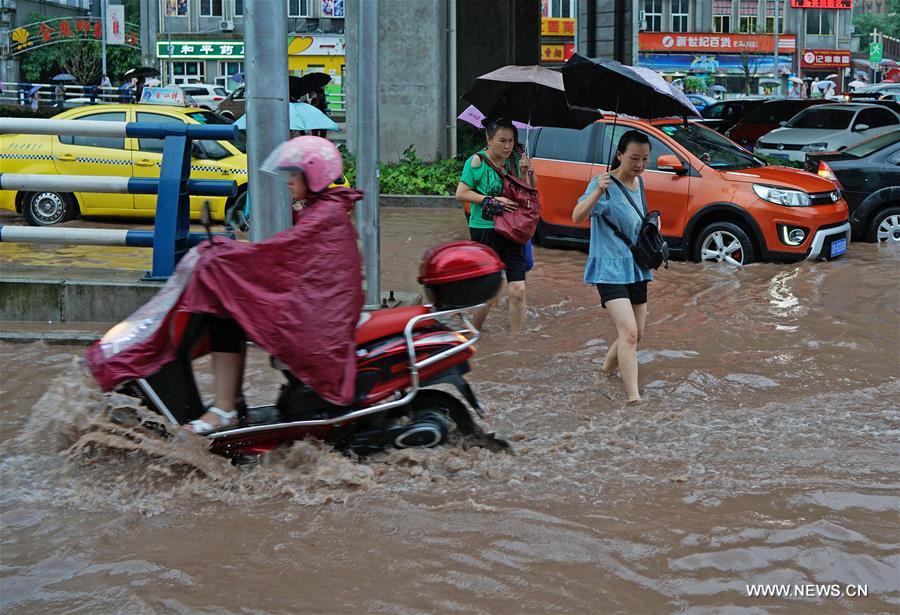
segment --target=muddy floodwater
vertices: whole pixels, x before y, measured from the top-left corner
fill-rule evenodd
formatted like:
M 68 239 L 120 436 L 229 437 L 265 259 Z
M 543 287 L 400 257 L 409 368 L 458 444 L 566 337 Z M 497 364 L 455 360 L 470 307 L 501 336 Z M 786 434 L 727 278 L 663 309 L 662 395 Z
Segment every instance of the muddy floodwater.
M 594 290 L 580 283 L 584 257 L 580 252 L 536 249 L 537 266 L 528 278 L 528 333 L 518 340 L 505 337 L 506 314 L 492 314 L 469 375 L 488 412 L 487 425 L 513 440 L 515 454 L 459 447 L 386 453 L 359 462 L 310 441 L 299 443 L 254 467 L 236 467 L 205 452 L 200 437 L 165 439 L 136 434 L 110 418 L 135 402 L 122 396 L 103 396 L 84 376 L 77 363 L 84 348 L 35 344 L 0 346 L 0 489 L 0 607 L 7 613 L 532 613 L 781 613 L 897 612 L 900 607 L 900 381 L 900 249 L 853 243 L 846 259 L 789 265 L 753 264 L 740 270 L 676 262 L 650 285 L 649 327 L 638 352 L 644 404 L 627 408 L 621 383 L 593 378 L 615 331 Z M 387 211 L 383 220 L 384 289 L 414 290 L 418 257 L 429 244 L 466 235 L 460 213 L 443 211 Z M 248 394 L 253 402 L 272 401 L 280 376 L 254 351 L 248 371 Z M 812 586 L 809 596 L 749 597 L 748 584 Z M 200 362 L 200 386 L 210 387 L 209 370 Z

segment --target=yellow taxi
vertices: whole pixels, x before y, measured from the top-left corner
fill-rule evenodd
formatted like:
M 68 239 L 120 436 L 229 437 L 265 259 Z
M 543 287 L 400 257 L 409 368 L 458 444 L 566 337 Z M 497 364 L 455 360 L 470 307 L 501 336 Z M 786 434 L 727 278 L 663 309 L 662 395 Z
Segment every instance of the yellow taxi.
M 159 178 L 164 140 L 156 139 L 110 137 L 23 135 L 0 135 L 0 172 L 9 173 Z M 51 190 L 32 192 L 0 190 L 0 208 L 21 213 L 30 224 L 41 226 L 56 224 L 79 216 L 154 217 L 157 195 L 88 193 Z M 190 178 L 196 179 L 234 180 L 238 186 L 238 197 L 190 196 L 191 217 L 199 220 L 203 203 L 209 200 L 214 220 L 224 221 L 230 208 L 243 209 L 247 184 L 247 156 L 242 143 L 226 141 L 194 140 Z M 59 114 L 53 118 L 105 122 L 229 124 L 227 119 L 205 109 L 164 105 L 120 104 L 78 107 Z

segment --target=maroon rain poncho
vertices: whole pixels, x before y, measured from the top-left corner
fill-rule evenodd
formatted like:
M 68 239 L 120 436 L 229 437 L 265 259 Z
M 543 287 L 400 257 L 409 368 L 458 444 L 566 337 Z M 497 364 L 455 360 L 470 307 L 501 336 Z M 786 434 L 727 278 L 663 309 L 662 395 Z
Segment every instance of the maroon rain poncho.
M 175 357 L 177 340 L 173 339 L 179 313 L 206 313 L 235 320 L 253 342 L 286 364 L 294 374 L 327 401 L 342 405 L 350 404 L 354 396 L 356 365 L 354 334 L 363 304 L 361 262 L 356 233 L 348 215 L 363 193 L 345 188 L 331 188 L 308 202 L 305 208 L 294 214 L 295 226 L 261 243 L 250 244 L 221 238 L 197 246 L 181 260 L 174 275 L 155 297 L 88 350 L 87 357 L 93 376 L 106 391 L 124 381 L 150 376 Z

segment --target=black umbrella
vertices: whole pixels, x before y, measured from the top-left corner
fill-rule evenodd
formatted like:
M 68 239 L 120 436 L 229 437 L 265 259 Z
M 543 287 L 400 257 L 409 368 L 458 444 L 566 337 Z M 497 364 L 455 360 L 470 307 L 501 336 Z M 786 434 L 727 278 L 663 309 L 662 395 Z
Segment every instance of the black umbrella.
M 612 124 L 615 131 L 615 121 L 620 110 L 632 116 L 651 119 L 655 117 L 676 117 L 700 116 L 696 109 L 683 92 L 673 87 L 652 70 L 627 66 L 613 60 L 591 59 L 575 54 L 562 67 L 562 75 L 569 104 L 583 107 L 596 108 L 613 111 L 616 115 Z M 612 138 L 607 159 L 612 157 Z
M 659 76 L 657 82 L 652 71 L 633 68 L 612 60 L 594 60 L 575 54 L 562 67 L 562 75 L 569 104 L 591 108 L 598 108 L 617 113 L 621 110 L 632 116 L 644 118 L 700 116 L 693 105 L 682 92 L 674 89 Z
M 569 128 L 577 128 L 582 127 L 567 104 L 562 75 L 558 72 L 538 66 L 515 66 L 511 65 L 493 71 L 477 78 L 474 85 L 462 97 L 472 104 L 487 117 L 494 119 L 503 118 L 520 122 L 535 126 L 545 126 Z
M 291 99 L 298 99 L 304 95 L 316 91 L 331 82 L 331 77 L 327 74 L 319 72 L 313 72 L 300 77 L 289 77 L 289 91 Z
M 125 79 L 148 77 L 159 77 L 160 73 L 157 69 L 150 67 L 136 67 L 125 72 L 124 75 Z

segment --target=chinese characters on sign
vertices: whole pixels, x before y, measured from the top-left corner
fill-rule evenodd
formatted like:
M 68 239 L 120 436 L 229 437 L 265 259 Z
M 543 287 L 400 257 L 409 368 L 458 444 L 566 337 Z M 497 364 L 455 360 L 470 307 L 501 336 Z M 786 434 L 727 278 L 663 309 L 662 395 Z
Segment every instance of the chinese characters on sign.
M 571 18 L 547 18 L 545 17 L 541 19 L 541 36 L 567 36 L 574 37 L 575 31 L 575 20 Z
M 639 47 L 641 51 L 689 52 L 762 53 L 774 53 L 774 37 L 769 35 L 726 34 L 706 33 L 660 33 L 640 32 L 639 37 Z M 794 51 L 796 43 L 795 35 L 783 35 L 779 40 L 779 51 Z
M 243 58 L 244 43 L 239 41 L 215 42 L 189 42 L 179 41 L 173 43 L 171 53 L 167 42 L 157 42 L 157 56 L 161 58 L 187 58 L 200 59 L 207 58 L 212 59 Z
M 569 59 L 574 53 L 574 44 L 552 44 L 550 45 L 541 45 L 541 61 L 546 62 L 557 62 L 562 63 Z
M 62 42 L 68 39 L 88 38 L 101 39 L 103 32 L 103 23 L 97 18 L 81 18 L 73 20 L 66 18 L 59 18 L 19 27 L 12 32 L 10 54 L 13 56 L 26 51 L 33 47 Z M 121 44 L 138 47 L 139 36 L 136 32 L 127 30 L 122 5 L 110 5 L 110 15 L 106 25 L 109 44 Z
M 842 68 L 851 66 L 851 56 L 850 51 L 812 49 L 804 49 L 801 58 L 801 66 L 804 68 Z
M 801 9 L 852 9 L 852 0 L 791 0 L 791 7 Z

